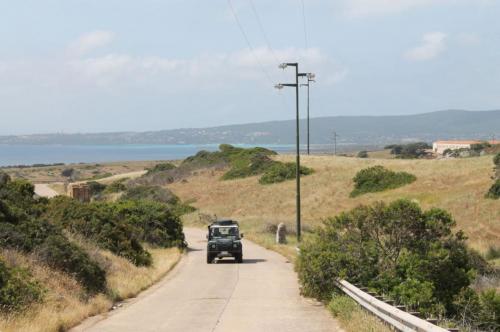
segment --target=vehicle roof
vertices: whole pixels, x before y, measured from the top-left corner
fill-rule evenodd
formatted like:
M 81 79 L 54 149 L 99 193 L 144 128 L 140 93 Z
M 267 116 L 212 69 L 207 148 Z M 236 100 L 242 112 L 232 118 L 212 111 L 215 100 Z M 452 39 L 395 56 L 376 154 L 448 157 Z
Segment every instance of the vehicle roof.
M 234 220 L 228 219 L 222 219 L 214 222 L 209 226 L 228 226 L 233 225 L 238 226 L 238 222 Z
M 209 226 L 212 227 L 240 227 L 236 224 L 228 225 L 224 225 L 214 224 Z

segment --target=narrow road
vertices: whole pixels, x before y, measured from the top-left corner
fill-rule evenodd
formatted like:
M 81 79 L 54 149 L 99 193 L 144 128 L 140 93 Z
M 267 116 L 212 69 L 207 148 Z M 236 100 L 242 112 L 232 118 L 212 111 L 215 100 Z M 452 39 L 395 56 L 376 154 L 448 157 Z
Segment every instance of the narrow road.
M 35 188 L 34 190 L 37 195 L 43 197 L 51 198 L 56 196 L 59 195 L 54 189 L 50 188 L 48 184 L 35 184 Z
M 99 318 L 91 318 L 71 331 L 81 331 L 110 332 L 139 331 L 226 332 L 243 331 L 262 332 L 295 331 L 299 332 L 341 331 L 336 322 L 321 305 L 300 296 L 297 279 L 292 266 L 284 257 L 248 241 L 244 241 L 244 264 L 236 264 L 227 258 L 216 264 L 206 264 L 206 248 L 205 232 L 195 229 L 185 229 L 190 250 L 174 270 L 162 281 L 125 306 Z

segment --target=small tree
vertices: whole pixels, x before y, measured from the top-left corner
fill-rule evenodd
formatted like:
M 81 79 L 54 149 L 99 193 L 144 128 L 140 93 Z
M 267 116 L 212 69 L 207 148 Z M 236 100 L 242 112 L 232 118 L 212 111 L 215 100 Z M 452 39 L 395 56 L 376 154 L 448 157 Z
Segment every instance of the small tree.
M 390 295 L 400 302 L 427 312 L 437 313 L 444 308 L 453 313 L 453 299 L 462 289 L 470 284 L 472 271 L 464 235 L 460 232 L 453 234 L 452 227 L 456 224 L 450 214 L 440 209 L 422 211 L 417 204 L 407 200 L 398 200 L 389 204 L 379 203 L 369 206 L 361 206 L 324 221 L 324 227 L 316 231 L 315 236 L 301 246 L 301 253 L 297 262 L 297 269 L 303 293 L 326 301 L 335 290 L 333 280 L 340 278 L 372 288 Z
M 357 155 L 358 158 L 368 158 L 368 152 L 363 150 L 364 151 L 360 151 Z

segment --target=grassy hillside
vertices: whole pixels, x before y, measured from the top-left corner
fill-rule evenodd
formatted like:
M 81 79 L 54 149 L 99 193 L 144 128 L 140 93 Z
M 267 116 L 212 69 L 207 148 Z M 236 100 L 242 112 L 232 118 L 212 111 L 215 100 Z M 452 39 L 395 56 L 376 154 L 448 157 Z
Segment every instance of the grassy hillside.
M 484 253 L 490 246 L 498 245 L 500 237 L 500 201 L 485 199 L 484 196 L 491 184 L 492 166 L 492 155 L 476 158 L 437 160 L 366 159 L 326 156 L 302 156 L 303 165 L 314 169 L 314 173 L 302 179 L 302 202 L 303 224 L 306 229 L 320 224 L 323 218 L 332 216 L 361 204 L 366 204 L 379 200 L 390 201 L 400 198 L 407 198 L 418 201 L 425 210 L 434 206 L 449 210 L 457 221 L 457 228 L 463 229 L 469 237 L 469 244 Z M 175 183 L 168 186 L 183 200 L 188 200 L 203 212 L 221 217 L 234 217 L 242 221 L 244 229 L 255 231 L 263 230 L 271 224 L 284 222 L 293 230 L 295 218 L 295 183 L 292 181 L 266 186 L 259 185 L 257 177 L 227 181 L 219 181 L 224 171 L 207 170 L 199 172 L 184 182 Z M 415 175 L 418 180 L 408 185 L 397 189 L 350 198 L 349 194 L 353 189 L 352 179 L 358 170 L 375 165 L 381 165 L 393 171 L 405 171 Z M 279 161 L 292 162 L 295 157 L 281 155 L 274 158 Z

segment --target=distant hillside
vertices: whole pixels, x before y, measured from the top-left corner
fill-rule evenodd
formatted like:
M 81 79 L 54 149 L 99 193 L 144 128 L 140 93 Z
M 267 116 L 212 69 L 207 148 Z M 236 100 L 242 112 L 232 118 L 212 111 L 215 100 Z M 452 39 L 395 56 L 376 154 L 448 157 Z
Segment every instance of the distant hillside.
M 311 119 L 311 144 L 327 144 L 332 142 L 333 130 L 339 135 L 338 143 L 346 145 L 350 144 L 361 145 L 380 145 L 402 141 L 413 140 L 432 141 L 438 139 L 489 139 L 493 134 L 500 137 L 500 110 L 492 111 L 471 111 L 450 110 L 414 115 L 384 116 L 340 116 L 316 118 Z M 78 144 L 207 144 L 216 143 L 269 144 L 293 144 L 295 139 L 295 120 L 290 120 L 222 126 L 209 128 L 196 128 L 143 132 L 127 132 L 84 134 L 54 134 L 11 136 L 0 136 L 0 144 L 63 144 L 67 145 Z M 303 143 L 305 141 L 305 119 L 301 123 Z

